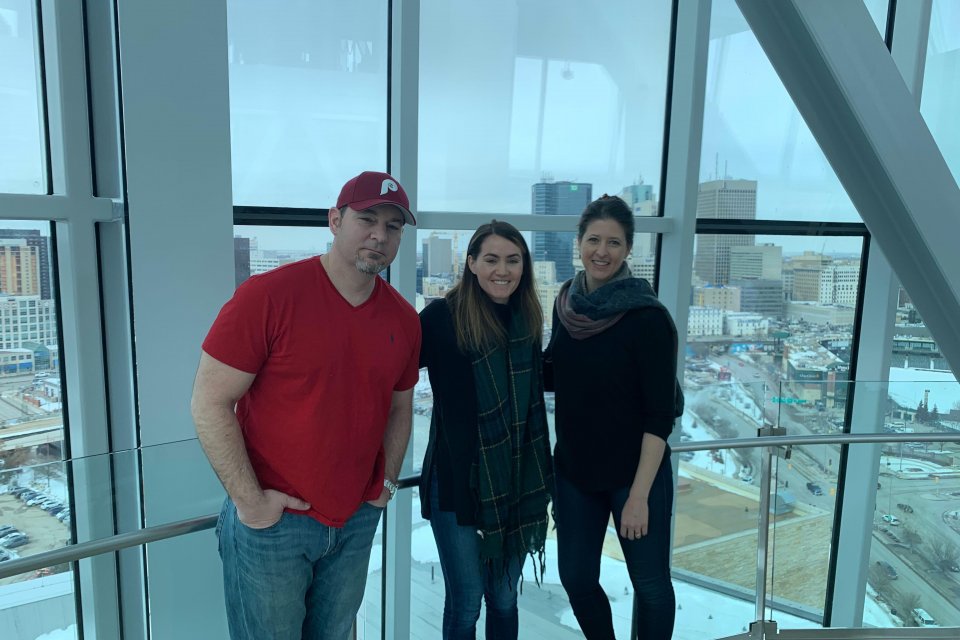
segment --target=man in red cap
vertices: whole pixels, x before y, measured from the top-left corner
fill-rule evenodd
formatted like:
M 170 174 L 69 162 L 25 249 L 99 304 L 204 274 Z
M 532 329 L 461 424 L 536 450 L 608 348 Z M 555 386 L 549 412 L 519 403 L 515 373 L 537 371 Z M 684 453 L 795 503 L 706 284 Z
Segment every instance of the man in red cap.
M 231 639 L 346 638 L 363 598 L 372 540 L 383 508 L 396 491 L 396 482 L 411 430 L 413 388 L 418 378 L 420 326 L 416 311 L 378 275 L 396 257 L 404 224 L 416 224 L 405 191 L 390 174 L 367 171 L 346 182 L 328 218 L 335 239 L 328 254 L 293 263 L 247 279 L 223 307 L 204 342 L 192 399 L 192 411 L 201 444 L 228 494 L 217 525 Z

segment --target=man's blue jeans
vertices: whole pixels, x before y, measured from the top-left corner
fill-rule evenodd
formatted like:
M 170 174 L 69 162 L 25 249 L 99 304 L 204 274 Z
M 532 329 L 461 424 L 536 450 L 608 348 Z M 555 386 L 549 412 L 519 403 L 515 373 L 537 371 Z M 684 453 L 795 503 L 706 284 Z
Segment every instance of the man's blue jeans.
M 458 525 L 455 512 L 440 511 L 437 484 L 437 474 L 434 468 L 431 495 L 430 521 L 437 545 L 445 587 L 445 597 L 442 634 L 443 640 L 473 640 L 476 636 L 476 628 L 482 601 L 486 601 L 486 618 L 485 637 L 489 640 L 516 640 L 518 636 L 517 590 L 523 564 L 523 558 L 512 558 L 505 572 L 483 565 L 480 560 L 477 527 Z
M 223 506 L 217 526 L 220 553 L 223 563 L 225 596 L 230 635 L 233 640 L 343 640 L 347 638 L 363 598 L 372 543 L 382 510 L 364 502 L 341 529 L 330 527 L 306 515 L 284 513 L 277 523 L 265 529 L 251 529 L 239 521 L 234 504 L 228 497 Z

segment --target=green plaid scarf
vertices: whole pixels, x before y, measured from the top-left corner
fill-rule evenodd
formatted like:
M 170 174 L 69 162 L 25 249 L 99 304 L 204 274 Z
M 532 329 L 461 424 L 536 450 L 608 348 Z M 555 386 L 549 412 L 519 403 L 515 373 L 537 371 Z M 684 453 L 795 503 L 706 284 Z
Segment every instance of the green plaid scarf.
M 494 348 L 482 354 L 471 354 L 476 390 L 478 417 L 479 451 L 471 479 L 478 498 L 478 527 L 481 561 L 506 567 L 510 558 L 531 555 L 534 560 L 534 572 L 538 585 L 543 573 L 544 548 L 547 526 L 547 507 L 553 482 L 549 438 L 545 412 L 539 347 L 528 333 L 518 313 L 511 314 L 507 345 Z

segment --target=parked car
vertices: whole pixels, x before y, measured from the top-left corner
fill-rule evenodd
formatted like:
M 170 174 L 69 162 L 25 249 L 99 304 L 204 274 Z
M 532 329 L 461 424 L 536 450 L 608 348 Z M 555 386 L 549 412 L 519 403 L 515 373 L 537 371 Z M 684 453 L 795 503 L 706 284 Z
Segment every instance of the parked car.
M 898 579 L 898 575 L 895 569 L 887 562 L 882 560 L 878 560 L 877 564 L 887 577 L 893 580 Z
M 2 562 L 19 558 L 19 556 L 16 552 L 0 547 L 0 562 Z
M 1 538 L 12 533 L 18 533 L 19 531 L 15 526 L 11 525 L 0 525 L 0 538 Z
M 810 493 L 816 496 L 820 496 L 823 495 L 823 491 L 821 487 L 817 484 L 813 482 L 807 482 L 806 487 Z
M 33 506 L 37 505 L 49 499 L 47 497 L 41 494 L 37 494 L 24 502 L 29 506 Z
M 58 504 L 45 509 L 49 513 L 54 516 L 55 516 L 65 509 L 67 508 L 61 504 Z
M 882 514 L 882 520 L 893 526 L 897 526 L 900 524 L 900 520 L 894 515 L 890 514 Z
M 31 499 L 35 498 L 38 494 L 37 492 L 30 489 L 28 489 L 18 494 L 18 497 L 21 501 L 26 502 Z
M 20 546 L 29 542 L 29 538 L 26 534 L 19 532 L 12 533 L 0 539 L 0 546 L 8 548 L 8 549 Z
M 24 492 L 30 491 L 29 487 L 19 487 L 19 486 L 10 490 L 11 494 L 19 498 Z
M 898 502 L 897 507 L 906 513 L 913 513 L 914 509 L 908 504 L 903 503 L 899 503 Z
M 912 616 L 915 623 L 920 627 L 937 627 L 939 626 L 929 613 L 928 613 L 923 609 L 918 607 L 912 610 Z

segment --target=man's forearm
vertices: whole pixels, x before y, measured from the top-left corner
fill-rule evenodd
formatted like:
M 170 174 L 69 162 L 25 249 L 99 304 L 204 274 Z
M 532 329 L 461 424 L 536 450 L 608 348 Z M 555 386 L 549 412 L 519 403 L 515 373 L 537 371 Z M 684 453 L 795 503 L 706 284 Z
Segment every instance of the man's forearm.
M 240 426 L 232 409 L 206 407 L 194 411 L 194 418 L 199 439 L 211 465 L 234 503 L 241 505 L 254 504 L 262 499 L 263 492 L 249 459 L 244 442 Z
M 412 423 L 412 402 L 406 402 L 391 408 L 384 436 L 385 468 L 385 474 L 387 478 L 394 480 L 398 478 L 411 433 Z

